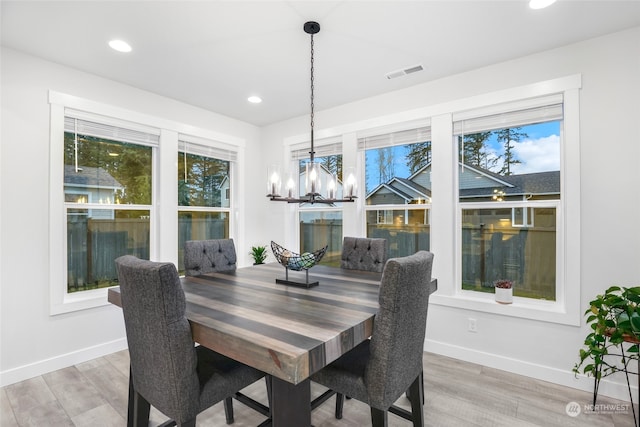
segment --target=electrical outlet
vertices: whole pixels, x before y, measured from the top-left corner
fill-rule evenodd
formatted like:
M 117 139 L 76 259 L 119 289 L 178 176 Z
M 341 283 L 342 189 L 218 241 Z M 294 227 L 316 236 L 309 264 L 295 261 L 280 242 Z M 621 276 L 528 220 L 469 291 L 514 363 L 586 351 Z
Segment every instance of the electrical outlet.
M 477 332 L 477 320 L 473 318 L 468 318 L 468 331 L 471 332 Z

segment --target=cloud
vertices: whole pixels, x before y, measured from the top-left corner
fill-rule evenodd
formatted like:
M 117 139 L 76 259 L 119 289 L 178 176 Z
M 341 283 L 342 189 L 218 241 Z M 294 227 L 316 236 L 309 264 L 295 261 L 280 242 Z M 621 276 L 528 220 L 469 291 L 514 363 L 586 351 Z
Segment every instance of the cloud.
M 560 139 L 558 135 L 552 135 L 537 139 L 530 139 L 513 143 L 515 156 L 523 163 L 511 166 L 514 174 L 519 174 L 548 171 L 560 170 Z

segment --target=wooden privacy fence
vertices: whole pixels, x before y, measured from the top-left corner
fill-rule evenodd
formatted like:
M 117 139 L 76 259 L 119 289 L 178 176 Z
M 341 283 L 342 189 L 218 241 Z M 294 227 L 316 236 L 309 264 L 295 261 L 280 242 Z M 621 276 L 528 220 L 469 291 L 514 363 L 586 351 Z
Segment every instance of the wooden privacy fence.
M 339 265 L 342 246 L 342 221 L 336 220 L 330 220 L 328 221 L 321 221 L 308 223 L 304 222 L 300 222 L 300 252 L 312 252 L 325 246 L 328 245 L 328 249 L 320 264 L 331 265 Z
M 430 250 L 430 227 L 424 225 L 416 226 L 368 225 L 367 236 L 371 238 L 383 238 L 387 240 L 388 244 L 388 258 L 408 256 L 413 254 L 420 250 Z
M 514 294 L 524 292 L 540 298 L 555 299 L 556 265 L 555 261 L 556 249 L 556 235 L 555 230 L 525 228 L 517 230 L 493 231 L 487 231 L 480 227 L 462 227 L 462 283 L 469 285 L 478 285 L 482 287 L 493 287 L 493 282 L 502 279 L 507 279 L 514 282 Z
M 149 259 L 150 237 L 150 227 L 148 219 L 140 219 L 130 218 L 105 220 L 81 217 L 67 223 L 68 267 L 68 291 L 73 291 L 114 285 L 117 278 L 117 273 L 114 261 L 119 256 L 129 254 L 144 259 Z

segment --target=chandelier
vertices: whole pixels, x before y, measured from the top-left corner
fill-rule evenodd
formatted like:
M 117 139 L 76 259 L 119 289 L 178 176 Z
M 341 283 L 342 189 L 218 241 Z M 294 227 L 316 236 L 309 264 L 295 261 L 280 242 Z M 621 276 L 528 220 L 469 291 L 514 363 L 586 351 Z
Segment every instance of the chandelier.
M 282 176 L 277 165 L 269 168 L 267 181 L 268 189 L 267 197 L 274 201 L 281 201 L 291 203 L 307 203 L 312 204 L 316 203 L 331 204 L 338 202 L 354 202 L 357 188 L 355 171 L 351 167 L 346 174 L 346 179 L 340 181 L 337 175 L 319 163 L 315 161 L 314 136 L 314 35 L 320 31 L 320 26 L 317 22 L 309 21 L 304 24 L 304 32 L 310 35 L 311 69 L 310 86 L 311 90 L 310 103 L 311 110 L 310 117 L 310 159 L 305 166 L 305 196 L 300 196 L 296 189 L 296 182 L 301 182 L 299 168 L 296 168 L 296 173 L 290 173 L 286 180 L 286 195 L 281 195 L 282 183 Z M 322 193 L 324 183 L 326 187 L 326 192 Z M 342 188 L 342 197 L 337 196 Z

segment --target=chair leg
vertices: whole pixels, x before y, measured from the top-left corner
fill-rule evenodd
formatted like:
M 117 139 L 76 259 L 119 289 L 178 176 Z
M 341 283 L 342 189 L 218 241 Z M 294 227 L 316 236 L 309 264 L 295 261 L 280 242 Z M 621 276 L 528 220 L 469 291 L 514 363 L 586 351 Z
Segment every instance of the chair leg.
M 127 427 L 134 427 L 134 401 L 135 391 L 133 385 L 131 368 L 130 367 L 129 380 L 128 402 L 127 419 Z
M 136 392 L 133 385 L 132 371 L 130 366 L 129 381 L 129 393 L 128 400 L 127 423 L 127 427 L 135 427 L 142 426 L 147 427 L 149 422 L 150 409 L 150 405 L 143 396 Z
M 224 401 L 224 408 L 226 420 L 226 424 L 230 425 L 234 423 L 233 401 L 234 400 L 230 397 L 226 397 Z
M 271 415 L 272 401 L 272 376 L 270 375 L 266 375 L 265 378 L 267 394 L 269 410 L 269 415 Z
M 422 371 L 420 375 L 421 381 L 421 383 L 420 383 L 423 395 L 423 402 L 422 402 L 424 405 L 424 384 L 423 373 Z M 411 398 L 410 394 L 410 390 L 408 389 L 406 392 L 406 398 L 410 400 Z
M 387 411 L 380 410 L 375 408 L 371 407 L 371 415 L 372 427 L 388 427 L 388 420 Z
M 424 417 L 423 412 L 424 398 L 423 387 L 422 374 L 419 374 L 409 388 L 410 401 L 411 405 L 411 416 L 414 427 L 424 427 Z
M 150 405 L 148 401 L 141 395 L 137 392 L 134 392 L 133 401 L 133 412 L 134 426 L 139 427 L 147 427 L 149 423 Z
M 342 419 L 343 415 L 344 398 L 345 396 L 344 395 L 340 393 L 336 393 L 336 397 L 335 418 L 338 419 Z

